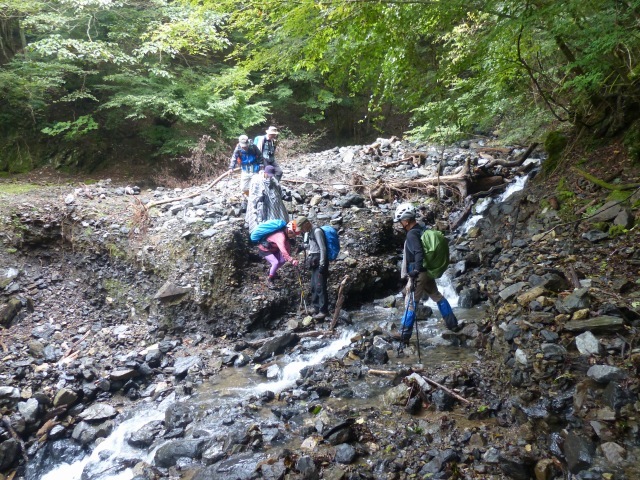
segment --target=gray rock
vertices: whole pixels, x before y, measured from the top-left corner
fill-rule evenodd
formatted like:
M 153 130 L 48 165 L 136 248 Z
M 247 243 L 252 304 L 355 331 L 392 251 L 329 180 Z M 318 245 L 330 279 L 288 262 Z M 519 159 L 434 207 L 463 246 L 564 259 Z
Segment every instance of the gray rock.
M 301 475 L 303 479 L 308 480 L 315 480 L 319 478 L 318 472 L 312 457 L 304 455 L 299 458 L 296 463 L 295 468 Z
M 35 423 L 38 417 L 39 405 L 38 401 L 34 398 L 30 398 L 24 402 L 19 402 L 17 406 L 20 413 L 24 419 L 27 424 L 31 424 Z
M 600 348 L 600 344 L 598 340 L 590 331 L 586 331 L 575 338 L 576 346 L 581 355 L 595 355 L 599 354 Z
M 135 377 L 138 376 L 138 372 L 135 369 L 127 368 L 125 369 L 118 369 L 110 372 L 109 377 L 110 382 L 123 382 Z
M 279 459 L 276 463 L 270 464 L 263 463 L 260 468 L 261 470 L 261 478 L 268 480 L 279 480 L 284 478 L 286 473 L 287 469 L 284 463 L 284 459 Z
M 534 468 L 534 461 L 524 455 L 517 454 L 513 455 L 501 454 L 499 457 L 499 464 L 500 468 L 507 478 L 514 480 L 530 480 L 533 474 Z
M 441 452 L 440 452 L 430 461 L 423 466 L 419 472 L 420 478 L 428 478 L 434 475 L 443 470 L 447 463 L 452 462 L 456 462 L 460 460 L 459 455 L 452 449 L 447 449 Z
M 0 471 L 6 471 L 17 459 L 19 452 L 20 446 L 17 440 L 12 438 L 0 443 Z
M 142 448 L 149 447 L 159 435 L 163 428 L 163 421 L 153 421 L 146 424 L 137 430 L 133 432 L 129 438 L 127 438 L 127 443 L 133 447 Z
M 464 288 L 459 295 L 458 306 L 461 308 L 471 308 L 478 303 L 480 297 L 477 288 Z
M 170 281 L 167 281 L 158 291 L 153 298 L 156 299 L 169 299 L 187 294 L 192 290 L 190 287 L 180 287 L 176 285 Z
M 573 433 L 569 433 L 565 440 L 563 449 L 569 470 L 573 473 L 576 474 L 592 465 L 593 458 L 594 446 L 590 441 Z
M 171 430 L 184 427 L 193 421 L 193 415 L 189 405 L 183 402 L 179 402 L 170 406 L 165 413 L 165 423 L 167 430 Z
M 202 359 L 198 356 L 189 356 L 187 357 L 179 357 L 175 359 L 174 364 L 174 375 L 178 378 L 185 376 L 192 367 L 202 367 Z
M 562 361 L 565 357 L 567 353 L 566 349 L 561 345 L 556 344 L 552 343 L 542 343 L 541 348 L 544 359 L 549 360 L 558 361 Z
M 622 209 L 613 221 L 614 225 L 618 225 L 628 229 L 632 228 L 635 222 L 635 218 L 633 213 L 626 209 Z
M 276 355 L 282 352 L 287 347 L 297 344 L 299 340 L 299 336 L 291 331 L 286 333 L 268 341 L 256 351 L 253 357 L 253 362 L 260 362 L 271 357 L 272 355 Z
M 623 210 L 623 206 L 619 202 L 615 201 L 610 201 L 606 203 L 593 214 L 589 220 L 590 223 L 607 222 L 612 220 L 616 218 L 621 211 Z
M 346 443 L 336 445 L 336 449 L 335 462 L 343 464 L 351 464 L 355 459 L 357 455 L 355 448 L 350 445 Z
M 577 289 L 563 300 L 559 299 L 556 303 L 556 308 L 562 313 L 572 313 L 578 310 L 589 308 L 591 304 L 591 298 L 586 288 Z
M 492 464 L 497 464 L 499 461 L 499 450 L 494 447 L 489 447 L 482 457 L 484 462 Z
M 621 446 L 614 442 L 606 442 L 602 444 L 601 443 L 600 447 L 604 456 L 611 466 L 620 466 L 624 461 L 626 457 L 626 450 Z
M 89 421 L 98 421 L 107 419 L 115 417 L 118 414 L 115 408 L 108 404 L 104 403 L 97 403 L 90 406 L 82 412 L 79 416 L 82 420 Z
M 584 320 L 580 320 L 567 322 L 564 326 L 564 330 L 575 333 L 588 331 L 593 332 L 614 332 L 624 330 L 624 320 L 620 317 L 605 315 L 597 317 Z
M 9 386 L 2 386 L 0 389 L 0 399 L 5 400 L 14 400 L 12 401 L 20 400 L 20 392 L 18 388 Z
M 91 443 L 98 437 L 97 428 L 91 426 L 88 422 L 82 421 L 76 425 L 72 433 L 72 438 L 81 444 L 86 445 Z
M 203 448 L 206 442 L 206 439 L 192 439 L 190 440 L 179 439 L 175 440 L 171 440 L 159 447 L 154 456 L 154 464 L 160 467 L 167 468 L 174 466 L 180 457 L 181 458 L 199 459 L 202 454 Z
M 601 241 L 609 237 L 608 233 L 600 231 L 601 230 L 591 230 L 582 234 L 582 238 L 592 243 L 596 243 Z
M 62 388 L 55 395 L 53 403 L 54 407 L 65 406 L 72 405 L 78 399 L 78 395 L 72 390 L 66 388 Z
M 554 292 L 560 292 L 568 289 L 570 285 L 566 278 L 555 273 L 546 273 L 542 278 L 540 285 L 547 290 Z
M 592 365 L 587 372 L 587 376 L 598 383 L 604 384 L 613 381 L 618 381 L 623 380 L 627 378 L 627 374 L 621 368 L 605 365 Z
M 518 282 L 507 287 L 500 291 L 499 295 L 503 300 L 507 300 L 513 297 L 529 285 L 527 282 Z
M 210 228 L 205 230 L 200 233 L 200 236 L 205 239 L 210 238 L 216 235 L 219 231 L 219 229 L 215 228 Z
M 22 307 L 22 302 L 17 298 L 11 298 L 4 304 L 0 304 L 0 325 L 7 327 L 16 316 Z
M 626 389 L 621 387 L 617 382 L 610 382 L 609 383 L 602 393 L 602 399 L 604 404 L 614 410 L 618 410 L 625 405 L 633 402 L 633 394 Z

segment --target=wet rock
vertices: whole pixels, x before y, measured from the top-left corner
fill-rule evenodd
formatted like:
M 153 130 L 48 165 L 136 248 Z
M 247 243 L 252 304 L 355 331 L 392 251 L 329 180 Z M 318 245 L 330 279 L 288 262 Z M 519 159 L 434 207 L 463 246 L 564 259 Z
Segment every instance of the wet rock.
M 163 421 L 153 421 L 146 424 L 139 429 L 133 432 L 129 438 L 127 438 L 127 443 L 134 447 L 141 448 L 145 448 L 151 445 L 160 434 L 163 428 Z
M 98 436 L 98 432 L 97 428 L 92 426 L 86 421 L 82 421 L 75 426 L 72 433 L 72 438 L 82 445 L 87 445 L 93 442 Z
M 287 347 L 297 344 L 299 340 L 299 336 L 291 331 L 286 333 L 268 341 L 256 351 L 253 357 L 253 362 L 260 362 L 280 353 Z
M 165 412 L 165 423 L 167 430 L 171 430 L 184 427 L 193 421 L 193 414 L 188 404 L 183 402 L 172 404 Z
M 475 288 L 465 288 L 459 293 L 458 306 L 461 308 L 471 308 L 479 302 L 480 298 L 479 291 Z
M 549 360 L 557 361 L 561 361 L 566 357 L 567 353 L 566 349 L 562 346 L 557 344 L 549 343 L 542 343 L 541 348 L 544 359 Z
M 198 356 L 190 356 L 186 357 L 179 357 L 175 359 L 174 364 L 174 376 L 177 378 L 181 378 L 187 375 L 189 369 L 194 368 L 200 368 L 202 365 L 202 359 Z
M 622 387 L 616 382 L 609 382 L 609 383 L 602 393 L 602 399 L 605 405 L 615 410 L 619 409 L 625 405 L 633 401 L 633 395 L 627 390 Z
M 0 443 L 0 471 L 5 471 L 17 460 L 19 452 L 20 446 L 17 440 L 11 438 Z
M 10 386 L 2 386 L 0 389 L 0 401 L 6 401 L 12 402 L 21 400 L 20 392 L 18 388 Z
M 353 463 L 357 455 L 355 448 L 348 444 L 344 443 L 336 446 L 336 450 L 335 461 L 338 463 L 347 465 Z
M 569 471 L 575 474 L 589 467 L 593 461 L 594 446 L 590 441 L 573 433 L 569 433 L 565 439 L 563 449 Z
M 202 454 L 203 448 L 206 442 L 206 439 L 193 439 L 189 440 L 171 440 L 161 446 L 156 452 L 154 458 L 154 464 L 160 467 L 168 468 L 176 464 L 179 459 L 182 458 L 198 459 Z
M 102 403 L 97 403 L 90 406 L 82 412 L 79 416 L 82 420 L 89 421 L 98 421 L 107 419 L 115 417 L 118 414 L 115 408 L 108 404 Z
M 499 450 L 494 447 L 489 447 L 485 453 L 482 456 L 483 461 L 490 464 L 495 464 L 499 463 Z
M 383 396 L 383 402 L 385 406 L 398 405 L 405 405 L 409 397 L 409 393 L 407 388 L 404 384 L 400 384 L 388 390 L 387 390 Z
M 365 364 L 369 364 L 380 365 L 385 364 L 389 361 L 389 357 L 385 346 L 374 346 L 366 350 L 364 360 Z
M 534 466 L 534 461 L 530 458 L 520 454 L 508 454 L 499 454 L 499 466 L 502 472 L 509 478 L 515 480 L 529 480 L 533 474 Z
M 600 350 L 600 345 L 598 340 L 589 330 L 579 335 L 575 338 L 576 346 L 581 355 L 598 355 Z
M 589 319 L 576 321 L 567 322 L 564 326 L 564 330 L 575 333 L 588 331 L 595 332 L 615 332 L 624 330 L 624 320 L 620 317 L 605 315 Z
M 438 411 L 448 411 L 452 410 L 456 402 L 455 398 L 440 389 L 439 389 L 432 393 L 431 398 L 432 401 Z
M 353 206 L 360 207 L 364 207 L 365 200 L 362 196 L 355 194 L 351 194 L 342 198 L 339 202 L 340 207 L 345 208 L 349 208 Z
M 631 211 L 627 209 L 622 209 L 618 214 L 613 221 L 613 225 L 619 225 L 627 229 L 629 229 L 633 227 L 635 221 L 635 217 Z
M 436 456 L 427 463 L 420 469 L 419 474 L 421 478 L 432 476 L 443 470 L 448 463 L 453 462 L 458 462 L 460 459 L 458 453 L 452 449 L 448 449 L 441 452 L 438 452 Z
M 618 381 L 623 380 L 628 376 L 621 368 L 605 365 L 592 365 L 587 372 L 587 376 L 598 383 L 605 384 L 614 381 Z
M 318 472 L 312 457 L 306 455 L 301 457 L 296 461 L 295 469 L 299 472 L 303 479 L 308 480 L 315 480 L 319 478 Z
M 134 378 L 138 376 L 138 372 L 134 369 L 128 368 L 123 369 L 118 369 L 110 372 L 109 377 L 110 382 L 125 382 L 130 379 Z

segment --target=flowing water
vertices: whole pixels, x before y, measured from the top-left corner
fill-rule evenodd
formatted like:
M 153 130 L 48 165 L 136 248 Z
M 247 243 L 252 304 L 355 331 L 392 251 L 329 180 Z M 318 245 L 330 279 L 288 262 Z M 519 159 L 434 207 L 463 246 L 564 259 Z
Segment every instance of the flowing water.
M 194 395 L 185 400 L 196 411 L 195 422 L 199 428 L 220 439 L 219 450 L 223 452 L 225 438 L 248 427 L 256 419 L 247 417 L 247 405 L 257 412 L 256 417 L 272 422 L 275 429 L 278 423 L 269 408 L 260 408 L 256 399 L 267 391 L 277 393 L 294 388 L 303 368 L 321 363 L 337 355 L 350 345 L 356 329 L 389 327 L 392 322 L 398 324 L 403 310 L 392 308 L 370 307 L 353 314 L 354 330 L 346 330 L 336 339 L 332 337 L 304 339 L 294 353 L 281 356 L 277 364 L 277 378 L 269 381 L 254 372 L 251 366 L 224 369 L 215 377 L 200 385 Z M 31 476 L 29 480 L 81 480 L 83 471 L 93 473 L 96 480 L 130 480 L 134 475 L 132 469 L 120 467 L 127 460 L 152 462 L 156 449 L 145 451 L 128 446 L 126 439 L 132 433 L 151 421 L 164 419 L 166 409 L 176 400 L 175 394 L 160 403 L 142 402 L 121 420 L 111 435 L 95 447 L 92 453 L 71 464 L 60 464 L 44 475 Z M 421 347 L 420 351 L 414 346 L 390 353 L 390 361 L 384 368 L 391 369 L 418 364 L 436 365 L 451 362 L 472 362 L 476 360 L 475 352 L 470 348 L 449 346 L 441 337 L 443 326 L 436 304 L 429 299 L 426 303 L 436 313 L 430 318 L 417 322 L 417 332 Z M 364 406 L 379 406 L 379 397 L 386 389 L 365 378 L 349 385 L 354 397 L 347 399 L 329 398 L 327 402 Z M 498 199 L 484 198 L 475 205 L 475 213 L 459 230 L 464 233 L 474 226 L 493 202 L 502 202 L 525 185 L 528 177 L 521 177 L 511 184 Z M 458 298 L 447 271 L 438 282 L 439 290 L 449 301 L 460 320 L 472 320 L 482 315 L 482 309 L 457 309 Z M 228 468 L 236 471 L 240 468 L 252 469 L 263 458 L 264 452 L 237 459 Z

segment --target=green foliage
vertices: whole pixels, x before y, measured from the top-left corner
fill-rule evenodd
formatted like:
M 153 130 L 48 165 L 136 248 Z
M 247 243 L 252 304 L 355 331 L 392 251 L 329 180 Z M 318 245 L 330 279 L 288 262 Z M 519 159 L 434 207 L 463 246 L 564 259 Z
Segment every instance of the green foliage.
M 48 135 L 54 136 L 63 134 L 64 138 L 68 140 L 73 140 L 89 132 L 98 128 L 98 125 L 90 115 L 80 116 L 76 121 L 58 122 L 51 127 L 46 127 L 42 129 L 42 132 Z
M 557 168 L 563 152 L 567 144 L 567 137 L 562 132 L 554 131 L 548 133 L 544 142 L 544 148 L 548 155 L 542 166 L 542 172 L 545 174 L 550 174 Z
M 608 233 L 611 238 L 614 238 L 628 233 L 628 230 L 622 225 L 617 225 L 611 224 L 608 230 Z

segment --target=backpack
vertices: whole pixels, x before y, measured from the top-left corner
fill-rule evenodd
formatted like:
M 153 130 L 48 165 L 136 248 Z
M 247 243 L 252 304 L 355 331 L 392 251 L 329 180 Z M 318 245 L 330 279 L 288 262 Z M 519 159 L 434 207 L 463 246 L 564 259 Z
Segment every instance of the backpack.
M 254 144 L 261 153 L 262 153 L 262 149 L 264 141 L 264 135 L 257 135 L 253 140 L 253 146 Z
M 423 266 L 432 278 L 436 279 L 440 278 L 446 270 L 449 264 L 449 248 L 447 239 L 440 231 L 432 229 L 425 229 L 421 236 L 421 242 L 424 256 L 423 261 Z
M 336 260 L 339 254 L 340 250 L 340 246 L 339 237 L 337 231 L 332 227 L 328 225 L 320 227 L 323 232 L 325 236 L 327 252 L 327 256 L 330 261 Z
M 254 229 L 250 234 L 250 238 L 252 242 L 256 243 L 260 243 L 265 237 L 273 233 L 286 227 L 286 222 L 281 219 L 274 219 L 270 220 L 267 220 L 257 225 Z

